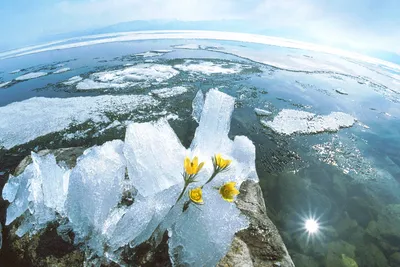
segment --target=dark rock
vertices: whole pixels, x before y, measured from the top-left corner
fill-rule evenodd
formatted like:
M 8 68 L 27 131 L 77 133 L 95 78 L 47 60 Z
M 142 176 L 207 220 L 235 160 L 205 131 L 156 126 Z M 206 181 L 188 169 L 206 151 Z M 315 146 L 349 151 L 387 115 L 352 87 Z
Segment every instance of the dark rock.
M 393 253 L 390 257 L 390 266 L 394 267 L 396 266 L 400 266 L 400 252 L 397 252 Z
M 388 266 L 388 262 L 385 256 L 379 248 L 375 245 L 371 243 L 367 243 L 369 244 L 364 244 L 356 247 L 357 260 L 358 261 L 360 266 L 371 267 L 384 267 Z
M 328 252 L 326 258 L 326 267 L 353 267 L 348 264 L 355 256 L 355 247 L 352 245 L 344 241 L 336 241 L 328 244 Z
M 294 266 L 294 265 L 280 236 L 276 227 L 268 218 L 262 192 L 259 184 L 249 181 L 245 181 L 241 186 L 240 190 L 241 194 L 239 196 L 236 203 L 238 207 L 248 218 L 250 222 L 249 228 L 241 231 L 237 233 L 230 250 L 218 265 L 219 267 L 228 266 L 276 266 L 276 264 L 283 266 Z

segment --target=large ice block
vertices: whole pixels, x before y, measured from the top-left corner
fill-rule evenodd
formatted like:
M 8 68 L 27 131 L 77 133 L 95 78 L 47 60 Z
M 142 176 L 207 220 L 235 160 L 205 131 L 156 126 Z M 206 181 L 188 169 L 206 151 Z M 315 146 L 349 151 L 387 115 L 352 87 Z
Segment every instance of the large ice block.
M 245 229 L 248 225 L 247 219 L 240 212 L 234 204 L 224 201 L 216 190 L 211 185 L 204 188 L 203 196 L 205 204 L 200 206 L 190 205 L 188 209 L 183 214 L 178 217 L 176 222 L 169 231 L 170 238 L 168 242 L 169 246 L 169 254 L 174 266 L 215 266 L 222 257 L 227 253 L 235 233 L 241 229 Z
M 80 236 L 87 236 L 91 232 L 101 232 L 104 223 L 112 208 L 116 207 L 120 201 L 122 196 L 122 182 L 125 178 L 126 166 L 126 162 L 123 156 L 123 142 L 119 140 L 115 140 L 106 143 L 101 146 L 97 146 L 87 149 L 82 156 L 78 158 L 77 166 L 71 172 L 69 180 L 69 186 L 66 207 L 69 220 L 76 234 Z
M 200 154 L 207 158 L 211 158 L 212 155 L 216 153 L 230 153 L 232 142 L 228 137 L 230 126 L 231 117 L 234 107 L 234 98 L 215 89 L 211 89 L 207 94 L 203 109 L 201 115 L 201 119 L 190 148 L 193 154 Z
M 166 119 L 162 119 L 156 122 L 144 123 L 135 123 L 128 125 L 125 137 L 124 155 L 127 161 L 128 173 L 133 185 L 141 196 L 146 197 L 151 196 L 176 184 L 183 182 L 182 174 L 183 168 L 183 163 L 185 155 L 185 149 Z

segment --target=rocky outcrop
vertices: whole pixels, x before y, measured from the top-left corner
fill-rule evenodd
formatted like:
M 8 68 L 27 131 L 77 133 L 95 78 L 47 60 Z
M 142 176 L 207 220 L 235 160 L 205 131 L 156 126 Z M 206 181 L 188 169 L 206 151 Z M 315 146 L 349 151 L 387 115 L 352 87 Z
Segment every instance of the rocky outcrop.
M 260 185 L 251 181 L 247 181 L 241 184 L 240 194 L 237 199 L 236 204 L 243 214 L 248 217 L 250 223 L 248 228 L 237 233 L 234 238 L 230 250 L 223 259 L 219 262 L 218 267 L 229 267 L 233 266 L 250 267 L 267 267 L 280 266 L 295 267 L 275 226 L 268 217 Z M 44 230 L 33 236 L 26 235 L 20 238 L 14 234 L 20 220 L 16 220 L 6 231 L 7 238 L 7 253 L 12 256 L 19 266 L 83 266 L 85 260 L 84 253 L 77 247 L 59 236 L 56 231 L 57 225 L 50 225 Z M 121 255 L 128 266 L 171 266 L 168 253 L 168 237 L 166 233 L 161 243 L 155 248 L 151 242 L 145 242 L 134 249 L 126 248 Z M 75 166 L 77 158 L 84 152 L 85 148 L 77 147 L 53 150 L 45 150 L 38 152 L 39 156 L 54 153 L 58 162 L 71 168 Z M 16 168 L 15 175 L 20 174 L 32 162 L 29 155 Z M 105 263 L 101 266 L 115 266 L 115 264 Z M 74 240 L 72 232 L 69 240 Z

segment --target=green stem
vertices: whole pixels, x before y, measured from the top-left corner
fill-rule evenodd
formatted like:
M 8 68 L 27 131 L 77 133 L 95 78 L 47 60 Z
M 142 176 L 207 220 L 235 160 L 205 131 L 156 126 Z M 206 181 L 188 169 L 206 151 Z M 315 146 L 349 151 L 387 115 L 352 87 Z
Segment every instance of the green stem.
M 203 186 L 200 187 L 202 188 L 207 184 L 212 181 L 219 172 L 220 171 L 214 171 L 214 173 L 212 175 Z
M 185 192 L 189 184 L 187 183 L 185 183 L 185 185 L 177 200 L 175 204 L 176 205 L 183 196 L 183 195 Z

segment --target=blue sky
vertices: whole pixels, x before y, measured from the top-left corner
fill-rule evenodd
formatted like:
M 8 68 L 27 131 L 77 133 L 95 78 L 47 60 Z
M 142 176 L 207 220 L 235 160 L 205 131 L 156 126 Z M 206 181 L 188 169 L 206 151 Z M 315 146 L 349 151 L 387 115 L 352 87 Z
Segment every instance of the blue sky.
M 231 19 L 247 21 L 248 28 L 262 29 L 267 33 L 272 32 L 276 35 L 298 39 L 358 51 L 384 51 L 400 54 L 400 1 L 395 0 L 247 0 L 99 0 L 1 0 L 0 4 L 0 50 L 38 42 L 43 37 L 54 34 L 95 28 L 132 20 L 173 19 L 190 21 Z

